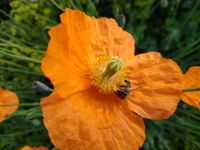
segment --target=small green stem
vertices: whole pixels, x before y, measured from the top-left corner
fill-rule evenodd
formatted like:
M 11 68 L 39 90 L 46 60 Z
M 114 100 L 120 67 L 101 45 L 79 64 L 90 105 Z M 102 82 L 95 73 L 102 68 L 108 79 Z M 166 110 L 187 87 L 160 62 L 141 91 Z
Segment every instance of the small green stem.
M 29 69 L 23 66 L 24 65 L 13 63 L 12 61 L 8 61 L 0 58 L 0 63 L 9 65 L 20 68 L 21 69 L 25 69 L 23 70 Z
M 51 0 L 49 1 L 59 9 L 62 11 L 64 11 L 64 8 L 58 3 L 54 0 Z
M 194 87 L 196 88 L 191 88 L 181 90 L 184 92 L 187 92 L 200 91 L 200 87 Z
M 0 69 L 3 70 L 14 72 L 27 74 L 39 76 L 42 76 L 42 74 L 37 72 L 33 72 L 20 69 L 8 67 L 4 67 L 0 65 Z
M 1 54 L 10 58 L 11 58 L 24 61 L 29 62 L 31 62 L 39 64 L 42 63 L 38 60 L 37 60 L 24 56 L 15 55 L 11 54 L 1 51 L 0 54 Z
M 18 43 L 14 43 L 11 41 L 0 38 L 0 45 L 2 46 L 13 47 L 17 48 L 21 51 L 26 52 L 24 53 L 29 52 L 34 52 L 41 53 L 39 52 L 45 53 L 42 51 L 37 50 L 36 52 L 36 50 L 26 46 L 17 44 Z
M 39 106 L 41 104 L 39 103 L 22 103 L 20 104 L 0 104 L 0 108 L 2 105 L 3 107 L 10 106 Z
M 75 9 L 77 9 L 77 8 L 72 0 L 69 0 L 70 5 Z

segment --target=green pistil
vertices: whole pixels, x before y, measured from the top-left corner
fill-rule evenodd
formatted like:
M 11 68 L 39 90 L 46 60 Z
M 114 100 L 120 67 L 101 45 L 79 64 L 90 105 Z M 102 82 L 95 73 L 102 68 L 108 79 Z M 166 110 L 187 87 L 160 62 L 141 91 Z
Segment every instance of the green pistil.
M 184 92 L 187 92 L 200 91 L 200 87 L 196 87 L 198 88 L 191 88 L 181 90 Z
M 116 57 L 111 57 L 111 58 L 107 66 L 105 72 L 104 70 L 103 77 L 104 79 L 108 79 L 114 75 L 115 73 L 123 68 L 123 63 L 121 59 L 119 57 L 115 56 Z

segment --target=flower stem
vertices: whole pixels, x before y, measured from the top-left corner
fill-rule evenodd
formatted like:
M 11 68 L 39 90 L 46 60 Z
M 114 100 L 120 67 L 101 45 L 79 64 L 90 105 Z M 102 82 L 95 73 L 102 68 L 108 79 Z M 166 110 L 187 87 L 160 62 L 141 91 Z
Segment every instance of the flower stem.
M 24 56 L 15 55 L 11 54 L 1 51 L 0 50 L 0 54 L 1 54 L 8 57 L 15 59 L 24 61 L 29 62 L 31 62 L 39 64 L 42 62 L 38 60 L 37 60 Z
M 64 11 L 64 8 L 58 3 L 54 0 L 51 0 L 49 1 L 59 9 L 62 11 Z
M 191 88 L 181 90 L 184 92 L 187 92 L 200 91 L 200 87 L 194 87 L 196 88 Z
M 0 104 L 0 108 L 2 105 L 2 107 L 9 106 L 39 106 L 41 104 L 39 103 L 22 103 L 20 104 Z
M 0 65 L 0 69 L 3 70 L 14 72 L 28 74 L 38 76 L 42 76 L 42 74 L 37 72 L 33 72 L 20 69 L 8 67 L 5 67 Z

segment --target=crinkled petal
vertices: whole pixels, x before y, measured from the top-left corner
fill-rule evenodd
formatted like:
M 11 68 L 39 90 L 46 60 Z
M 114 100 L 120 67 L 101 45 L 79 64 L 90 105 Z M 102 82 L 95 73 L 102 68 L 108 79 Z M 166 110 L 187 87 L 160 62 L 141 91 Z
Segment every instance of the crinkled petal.
M 83 56 L 82 55 L 81 51 L 83 51 L 85 56 L 86 55 L 92 57 L 93 57 L 92 53 L 94 53 L 96 57 L 104 55 L 117 56 L 121 57 L 124 61 L 128 63 L 128 58 L 132 58 L 134 55 L 135 50 L 133 37 L 129 33 L 125 31 L 120 27 L 119 26 L 114 19 L 108 18 L 101 18 L 97 19 L 94 17 L 90 17 L 78 10 L 72 10 L 68 8 L 65 11 L 65 13 L 61 14 L 61 23 L 63 26 L 63 31 L 61 32 L 65 33 L 65 42 L 69 42 L 73 44 L 65 44 L 67 45 L 67 49 L 70 49 L 74 51 L 81 57 Z M 87 62 L 88 60 L 87 58 L 83 63 Z
M 135 50 L 133 37 L 129 33 L 125 31 L 120 27 L 118 25 L 114 19 L 110 19 L 106 18 L 94 19 L 93 17 L 93 22 L 91 26 L 92 31 L 91 38 L 91 46 L 92 48 L 95 52 L 96 56 L 106 55 L 113 56 L 118 56 L 124 60 L 125 65 L 128 65 L 131 58 L 132 59 L 133 58 Z
M 143 54 L 136 55 L 133 60 L 132 66 L 127 66 L 127 71 L 128 75 L 132 82 L 133 90 L 127 98 L 126 102 L 130 110 L 135 112 L 143 117 L 151 119 L 163 119 L 167 118 L 174 113 L 178 104 L 181 92 L 180 77 L 181 79 L 181 71 L 177 64 L 171 60 L 163 58 L 159 53 L 155 52 L 151 52 Z
M 78 68 L 83 69 L 83 67 L 89 67 L 94 58 L 94 53 L 90 46 L 90 45 L 91 25 L 92 21 L 91 17 L 88 16 L 82 12 L 78 10 L 72 10 L 68 8 L 67 8 L 64 13 L 60 15 L 61 21 L 62 31 L 64 35 L 64 38 L 62 42 L 63 43 L 65 48 L 64 53 L 70 61 L 74 61 L 73 62 Z M 54 36 L 53 33 L 52 36 Z
M 87 76 L 88 69 L 79 68 L 75 65 L 79 65 L 78 61 L 77 63 L 74 62 L 79 60 L 78 59 L 73 61 L 74 60 L 68 59 L 68 58 L 64 53 L 65 49 L 62 44 L 57 42 L 53 39 L 51 39 L 48 46 L 48 49 L 45 56 L 42 61 L 42 70 L 46 77 L 48 77 L 51 81 L 54 86 L 54 88 L 58 94 L 59 93 L 62 97 L 68 97 L 69 95 L 82 90 L 86 89 L 90 86 L 88 77 Z M 51 30 L 57 30 L 58 28 L 56 27 Z M 72 55 L 74 54 L 70 54 L 68 55 Z M 80 66 L 82 66 L 81 63 Z
M 141 147 L 144 141 L 145 137 L 144 128 L 144 124 L 142 120 L 136 115 L 125 109 L 120 103 L 117 99 L 100 94 L 91 88 L 86 91 L 79 92 L 71 96 L 67 99 L 61 98 L 55 93 L 51 94 L 50 96 L 43 99 L 41 103 L 45 125 L 47 129 L 52 142 L 57 147 L 62 150 L 136 150 Z
M 0 106 L 0 122 L 4 120 L 6 116 L 11 114 L 15 112 L 17 110 L 19 102 L 19 100 L 16 94 L 12 92 L 7 90 L 2 90 L 4 89 L 0 88 L 0 105 L 4 105 L 4 106 Z M 10 106 L 5 106 L 6 105 L 10 105 Z M 13 106 L 11 106 L 12 105 L 13 103 Z
M 70 41 L 75 43 L 77 43 L 72 46 L 76 47 L 77 52 L 78 52 L 84 49 L 88 49 L 95 53 L 95 57 L 104 55 L 117 56 L 121 57 L 125 62 L 125 63 L 129 63 L 128 58 L 132 58 L 134 55 L 135 50 L 133 37 L 129 33 L 125 31 L 120 27 L 119 26 L 114 19 L 108 18 L 101 18 L 97 19 L 94 17 L 90 17 L 86 15 L 82 12 L 78 10 L 72 10 L 68 8 L 67 8 L 65 12 L 61 15 L 61 19 L 62 25 L 63 23 L 65 27 L 64 29 L 65 31 L 69 36 L 67 40 L 71 39 L 70 40 Z
M 25 146 L 20 149 L 21 150 L 48 150 L 48 148 L 43 146 L 33 147 L 29 146 Z
M 200 88 L 200 68 L 199 66 L 195 66 L 190 68 L 189 69 L 183 77 L 182 82 L 182 89 L 196 88 Z M 186 103 L 190 105 L 198 108 L 199 110 L 200 108 L 200 91 L 193 91 L 191 92 L 183 92 L 183 93 L 181 97 L 182 100 Z
M 42 62 L 42 70 L 47 77 L 51 80 L 57 93 L 59 93 L 62 97 L 66 97 L 73 93 L 89 88 L 89 80 L 88 75 L 91 65 L 95 62 L 95 58 L 101 55 L 119 56 L 123 59 L 126 64 L 128 64 L 128 60 L 134 56 L 134 40 L 130 34 L 126 32 L 120 27 L 117 24 L 113 19 L 102 18 L 98 19 L 85 15 L 82 11 L 67 9 L 61 16 L 61 23 L 50 30 L 49 33 L 51 39 L 48 45 L 48 48 L 45 56 Z

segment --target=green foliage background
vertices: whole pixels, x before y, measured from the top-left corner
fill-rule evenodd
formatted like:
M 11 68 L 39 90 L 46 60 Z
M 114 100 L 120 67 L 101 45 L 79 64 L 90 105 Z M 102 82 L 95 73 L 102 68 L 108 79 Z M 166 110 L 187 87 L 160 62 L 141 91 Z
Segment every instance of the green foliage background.
M 0 0 L 0 86 L 15 91 L 20 98 L 20 102 L 23 104 L 15 114 L 8 116 L 6 120 L 0 124 L 0 150 L 16 150 L 25 145 L 29 145 L 33 146 L 44 145 L 55 150 L 48 137 L 47 132 L 42 122 L 41 110 L 38 104 L 41 98 L 50 93 L 41 93 L 32 87 L 32 81 L 40 80 L 49 85 L 49 81 L 42 75 L 40 68 L 40 62 L 45 52 L 49 38 L 47 32 L 53 26 L 59 23 L 59 14 L 67 7 L 84 11 L 89 15 L 99 17 L 103 16 L 115 18 L 119 24 L 121 26 L 135 37 L 136 43 L 137 53 L 141 53 L 149 51 L 157 51 L 161 52 L 163 56 L 176 60 L 185 72 L 191 66 L 200 65 L 200 0 L 106 0 L 15 0 Z M 200 111 L 184 104 L 180 103 L 176 113 L 169 120 L 155 121 L 145 120 L 147 131 L 147 138 L 142 150 L 200 150 Z

